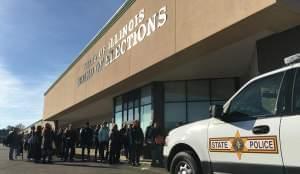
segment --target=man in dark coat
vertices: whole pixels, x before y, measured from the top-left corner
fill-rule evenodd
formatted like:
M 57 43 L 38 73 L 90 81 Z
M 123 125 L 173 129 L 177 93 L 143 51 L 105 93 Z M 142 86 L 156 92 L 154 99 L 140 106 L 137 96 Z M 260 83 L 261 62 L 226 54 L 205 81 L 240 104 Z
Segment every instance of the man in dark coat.
M 89 122 L 87 122 L 86 125 L 86 127 L 81 129 L 80 135 L 81 137 L 81 142 L 82 152 L 81 157 L 83 162 L 85 158 L 85 148 L 87 148 L 88 155 L 87 158 L 88 162 L 90 159 L 90 149 L 92 145 L 93 139 L 93 130 L 94 129 L 90 128 Z
M 45 126 L 43 133 L 42 150 L 43 163 L 47 162 L 46 161 L 46 158 L 48 158 L 48 163 L 52 163 L 52 157 L 53 151 L 54 137 L 54 133 L 50 124 L 48 122 Z
M 9 149 L 9 160 L 14 160 L 13 155 L 17 153 L 18 145 L 19 145 L 17 130 L 15 129 L 11 132 L 10 132 L 6 139 L 6 144 L 8 145 Z
M 28 152 L 27 157 L 28 160 L 32 160 L 34 156 L 33 155 L 33 140 L 35 132 L 35 128 L 33 125 L 31 128 L 31 131 L 29 135 L 28 136 L 26 142 L 27 140 L 27 148 Z
M 152 143 L 150 147 L 151 147 L 151 153 L 152 161 L 151 166 L 163 167 L 163 159 L 162 152 L 164 140 L 163 132 L 161 128 L 159 126 L 157 122 L 153 123 L 153 126 L 150 132 L 149 133 L 149 138 Z M 157 162 L 158 160 L 158 164 Z
M 77 135 L 75 131 L 72 128 L 72 124 L 69 124 L 68 128 L 65 131 L 63 136 L 64 146 L 65 147 L 64 150 L 65 150 L 64 153 L 64 161 L 67 161 L 69 157 L 70 162 L 71 161 L 73 161 L 73 159 L 75 152 L 75 144 L 77 139 Z
M 136 119 L 133 124 L 133 127 L 130 132 L 130 136 L 131 152 L 132 156 L 131 158 L 131 162 L 133 166 L 139 166 L 140 164 L 140 160 L 141 152 L 143 147 L 144 139 L 144 135 L 142 130 L 139 125 L 139 123 Z
M 124 149 L 124 154 L 127 159 L 129 159 L 129 145 L 128 130 L 127 125 L 128 124 L 124 123 L 123 122 L 122 127 L 120 130 L 121 142 L 121 150 L 123 146 Z
M 42 128 L 41 126 L 37 126 L 37 129 L 35 133 L 34 132 L 33 141 L 33 153 L 34 161 L 35 163 L 39 163 L 41 159 L 42 151 L 41 147 L 42 143 Z
M 98 156 L 98 152 L 99 154 L 99 159 L 100 157 L 100 151 L 99 147 L 98 134 L 100 129 L 100 125 L 97 125 L 94 131 L 94 138 L 95 152 L 95 160 L 97 163 Z
M 59 129 L 55 134 L 55 138 L 56 152 L 57 156 L 61 158 L 62 160 L 63 158 L 64 151 L 63 138 L 63 130 L 64 129 L 60 128 Z
M 110 149 L 109 156 L 109 163 L 111 164 L 115 164 L 120 162 L 120 157 L 121 141 L 121 137 L 120 133 L 116 124 L 115 123 L 111 131 L 111 133 L 109 139 L 110 139 L 109 146 L 109 151 Z

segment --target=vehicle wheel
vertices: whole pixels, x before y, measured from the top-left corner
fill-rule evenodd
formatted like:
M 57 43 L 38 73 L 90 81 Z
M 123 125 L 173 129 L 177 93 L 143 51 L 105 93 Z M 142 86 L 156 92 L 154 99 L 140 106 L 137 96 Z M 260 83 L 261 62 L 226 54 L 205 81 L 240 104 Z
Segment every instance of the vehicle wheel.
M 188 152 L 180 152 L 176 154 L 171 163 L 171 169 L 170 167 L 171 174 L 199 174 L 199 172 L 200 166 L 197 166 L 197 162 L 196 161 L 192 155 L 192 153 Z

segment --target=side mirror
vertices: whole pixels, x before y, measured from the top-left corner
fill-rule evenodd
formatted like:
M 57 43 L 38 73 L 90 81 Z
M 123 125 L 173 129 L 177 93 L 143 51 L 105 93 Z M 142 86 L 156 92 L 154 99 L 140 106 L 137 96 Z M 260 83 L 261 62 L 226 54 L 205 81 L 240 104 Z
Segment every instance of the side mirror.
M 215 118 L 219 118 L 223 116 L 223 106 L 221 105 L 213 105 L 211 106 L 210 106 L 209 110 L 210 116 Z

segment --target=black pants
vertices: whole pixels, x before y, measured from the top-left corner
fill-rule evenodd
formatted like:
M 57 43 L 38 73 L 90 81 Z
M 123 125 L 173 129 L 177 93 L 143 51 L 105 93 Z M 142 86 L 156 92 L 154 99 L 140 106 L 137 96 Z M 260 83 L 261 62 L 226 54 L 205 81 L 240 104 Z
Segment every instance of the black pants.
M 142 147 L 142 145 L 133 144 L 131 147 L 131 163 L 134 164 L 138 164 L 140 163 L 140 159 Z
M 75 143 L 69 143 L 71 142 L 65 144 L 64 155 L 64 160 L 69 160 L 67 159 L 73 160 L 75 152 Z
M 63 155 L 63 149 L 62 151 L 63 147 L 63 143 L 58 141 L 57 143 L 56 141 L 56 154 L 58 157 L 62 157 Z
M 34 144 L 33 147 L 34 161 L 36 162 L 40 162 L 42 154 L 41 144 Z
M 87 159 L 90 160 L 90 152 L 91 144 L 89 143 L 86 143 L 82 144 L 82 150 L 81 157 L 83 161 L 85 158 L 85 149 L 87 149 L 87 153 L 88 153 Z
M 114 145 L 110 148 L 109 157 L 109 163 L 111 164 L 115 164 L 120 162 L 120 149 L 118 145 L 114 146 Z
M 100 160 L 104 161 L 102 160 L 108 160 L 108 147 L 109 143 L 107 142 L 100 142 L 99 145 L 100 156 Z M 104 154 L 105 150 L 106 152 L 105 157 Z
M 158 163 L 161 167 L 163 164 L 163 159 L 162 152 L 163 146 L 158 144 L 152 144 L 151 147 L 151 153 L 152 161 L 152 165 L 156 165 L 158 160 L 159 163 Z
M 27 159 L 31 159 L 34 158 L 33 149 L 33 144 L 28 144 L 28 150 Z
M 100 147 L 98 141 L 99 140 L 95 140 L 95 161 L 97 161 L 98 157 L 98 151 L 99 153 L 99 158 L 100 156 Z
M 45 147 L 47 148 L 43 148 L 42 153 L 43 162 L 47 161 L 46 160 L 46 158 L 48 158 L 48 162 L 52 162 L 52 158 L 53 150 L 51 147 Z
M 123 144 L 124 150 L 124 154 L 127 159 L 129 159 L 130 153 L 129 146 L 127 142 L 126 142 L 124 143 Z

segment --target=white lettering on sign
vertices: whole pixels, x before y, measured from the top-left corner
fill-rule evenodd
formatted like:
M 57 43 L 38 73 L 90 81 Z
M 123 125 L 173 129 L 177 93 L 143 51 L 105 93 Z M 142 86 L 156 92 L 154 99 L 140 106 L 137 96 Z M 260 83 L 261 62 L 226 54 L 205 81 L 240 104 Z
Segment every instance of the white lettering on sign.
M 155 13 L 145 21 L 145 10 L 141 9 L 124 27 L 109 40 L 108 44 L 99 50 L 94 56 L 84 63 L 83 70 L 84 68 L 84 74 L 80 76 L 77 80 L 77 85 L 79 86 L 93 77 L 94 74 L 102 71 L 106 67 L 115 61 L 120 57 L 139 43 L 140 43 L 147 37 L 151 36 L 151 34 L 155 32 L 160 28 L 164 26 L 167 20 L 167 7 L 163 6 L 157 13 Z

